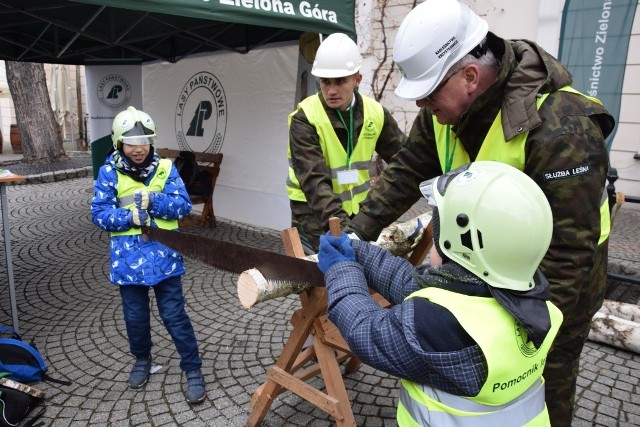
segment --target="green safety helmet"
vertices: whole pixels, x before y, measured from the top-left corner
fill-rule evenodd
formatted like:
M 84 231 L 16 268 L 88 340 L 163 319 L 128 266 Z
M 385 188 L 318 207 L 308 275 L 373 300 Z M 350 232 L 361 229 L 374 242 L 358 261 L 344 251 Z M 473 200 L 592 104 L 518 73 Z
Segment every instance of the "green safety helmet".
M 130 105 L 127 109 L 118 113 L 114 119 L 112 126 L 112 139 L 114 149 L 120 149 L 123 143 L 131 145 L 144 145 L 153 144 L 157 138 L 156 133 L 156 127 L 152 118 L 147 114 Z
M 550 244 L 553 228 L 552 212 L 546 196 L 535 182 L 521 171 L 507 164 L 491 161 L 478 161 L 459 168 L 421 184 L 419 188 L 430 204 L 437 207 L 439 226 L 436 243 L 444 254 L 493 287 L 519 291 L 529 291 L 535 286 L 534 275 Z

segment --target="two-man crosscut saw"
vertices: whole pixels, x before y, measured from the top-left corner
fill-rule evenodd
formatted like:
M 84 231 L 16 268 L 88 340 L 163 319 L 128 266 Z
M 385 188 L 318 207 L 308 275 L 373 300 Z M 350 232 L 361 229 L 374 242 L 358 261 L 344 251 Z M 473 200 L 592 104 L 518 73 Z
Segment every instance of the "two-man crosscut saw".
M 315 262 L 228 242 L 187 233 L 166 230 L 155 227 L 144 226 L 142 232 L 149 238 L 173 249 L 185 256 L 218 268 L 235 273 L 241 273 L 250 269 L 257 269 L 268 280 L 308 284 L 314 286 L 324 286 L 324 277 Z

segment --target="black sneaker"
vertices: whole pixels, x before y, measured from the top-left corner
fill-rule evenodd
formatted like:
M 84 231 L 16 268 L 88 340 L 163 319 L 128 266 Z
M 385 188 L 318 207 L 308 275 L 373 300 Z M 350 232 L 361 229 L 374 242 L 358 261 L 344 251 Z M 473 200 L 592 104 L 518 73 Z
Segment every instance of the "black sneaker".
M 202 374 L 200 368 L 195 370 L 185 372 L 187 381 L 186 390 L 185 395 L 187 402 L 192 404 L 197 403 L 203 402 L 206 396 L 205 383 L 204 378 Z
M 133 389 L 138 389 L 145 385 L 149 379 L 151 367 L 151 357 L 146 358 L 138 358 L 134 364 L 130 372 L 128 382 L 129 387 Z

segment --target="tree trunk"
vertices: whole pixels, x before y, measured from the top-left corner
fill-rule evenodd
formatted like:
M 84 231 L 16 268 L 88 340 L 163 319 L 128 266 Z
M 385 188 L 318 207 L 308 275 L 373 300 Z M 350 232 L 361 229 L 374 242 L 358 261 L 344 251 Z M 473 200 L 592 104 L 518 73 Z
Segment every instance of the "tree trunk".
M 46 78 L 43 64 L 11 61 L 5 61 L 7 79 L 9 88 L 14 104 L 17 123 L 21 138 L 23 155 L 23 162 L 27 163 L 42 162 L 67 159 L 63 146 L 61 137 L 57 131 L 57 126 L 47 89 Z
M 79 143 L 78 145 L 81 151 L 87 151 L 88 147 L 88 143 L 86 139 L 86 134 L 84 126 L 84 117 L 82 105 L 82 90 L 80 66 L 76 64 L 75 69 L 76 84 L 77 102 L 77 107 L 78 115 L 77 113 L 78 123 L 78 139 Z

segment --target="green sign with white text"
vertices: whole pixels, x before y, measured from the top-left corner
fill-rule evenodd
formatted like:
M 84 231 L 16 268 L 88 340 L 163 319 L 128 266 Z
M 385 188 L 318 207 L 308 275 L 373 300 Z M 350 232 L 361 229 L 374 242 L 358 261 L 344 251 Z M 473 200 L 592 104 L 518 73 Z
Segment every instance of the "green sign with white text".
M 567 0 L 564 7 L 558 59 L 570 70 L 573 76 L 573 87 L 590 96 L 598 98 L 618 122 L 621 97 L 631 31 L 638 0 Z M 615 129 L 606 141 L 610 150 L 615 133 Z
M 261 26 L 327 34 L 338 32 L 343 32 L 355 38 L 355 0 L 318 0 L 314 1 L 286 0 L 73 0 L 80 2 L 119 8 L 159 13 L 226 22 Z

